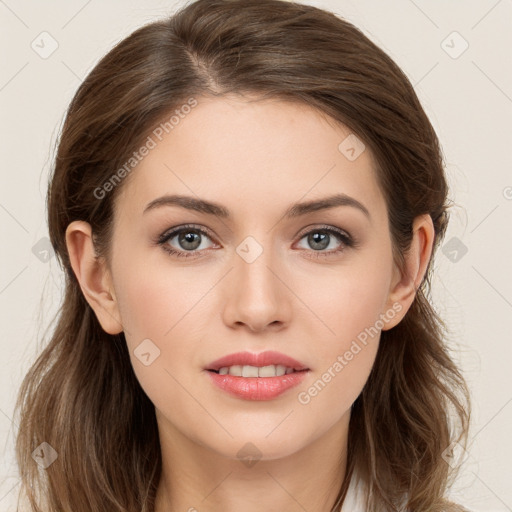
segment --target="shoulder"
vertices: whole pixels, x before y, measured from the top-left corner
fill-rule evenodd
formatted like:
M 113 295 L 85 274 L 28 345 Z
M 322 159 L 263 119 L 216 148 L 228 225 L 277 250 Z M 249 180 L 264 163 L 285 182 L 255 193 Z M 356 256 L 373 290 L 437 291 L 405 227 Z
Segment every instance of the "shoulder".
M 344 501 L 340 510 L 340 512 L 367 512 L 365 506 L 366 508 L 367 489 L 365 483 L 354 474 L 351 479 L 349 487 Z M 442 512 L 475 512 L 463 506 L 446 500 L 442 505 Z
M 447 502 L 443 511 L 446 510 L 446 512 L 474 512 L 469 509 L 459 504 L 458 504 L 451 502 Z

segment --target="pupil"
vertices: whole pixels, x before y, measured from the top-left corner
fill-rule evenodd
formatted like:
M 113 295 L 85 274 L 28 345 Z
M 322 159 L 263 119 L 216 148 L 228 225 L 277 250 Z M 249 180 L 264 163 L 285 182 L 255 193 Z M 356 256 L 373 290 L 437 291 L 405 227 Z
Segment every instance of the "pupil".
M 192 250 L 197 248 L 200 244 L 201 243 L 197 243 L 199 240 L 199 234 L 191 232 L 185 232 L 187 233 L 182 233 L 179 237 L 179 241 L 183 248 Z
M 309 242 L 312 248 L 317 249 L 324 249 L 328 246 L 329 242 L 329 235 L 325 233 L 315 232 L 317 233 L 310 234 L 308 238 L 309 238 Z

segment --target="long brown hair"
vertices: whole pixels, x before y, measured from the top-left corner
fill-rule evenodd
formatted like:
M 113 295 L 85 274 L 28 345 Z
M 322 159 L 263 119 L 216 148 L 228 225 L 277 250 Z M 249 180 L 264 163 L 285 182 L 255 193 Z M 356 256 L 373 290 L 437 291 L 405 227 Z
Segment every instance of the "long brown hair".
M 349 127 L 375 155 L 378 179 L 387 204 L 394 259 L 403 269 L 403 256 L 410 246 L 413 218 L 428 212 L 435 227 L 434 250 L 443 238 L 448 220 L 448 201 L 442 153 L 435 132 L 406 76 L 392 60 L 351 23 L 321 9 L 279 0 L 197 0 L 169 18 L 144 26 L 122 41 L 101 60 L 82 83 L 68 109 L 48 190 L 48 219 L 51 242 L 65 272 L 65 294 L 52 337 L 24 379 L 15 409 L 20 413 L 16 452 L 22 480 L 20 495 L 27 497 L 31 511 L 95 511 L 152 512 L 161 470 L 161 453 L 154 407 L 135 378 L 123 333 L 113 336 L 104 332 L 83 296 L 70 264 L 65 241 L 65 228 L 75 219 L 91 223 L 98 257 L 108 255 L 115 198 L 128 178 L 112 187 L 98 191 L 128 159 L 157 125 L 192 97 L 256 92 L 257 96 L 300 102 L 311 106 Z M 340 509 L 351 474 L 361 477 L 368 489 L 367 511 L 411 510 L 418 511 L 464 510 L 443 498 L 453 472 L 443 454 L 454 440 L 465 446 L 470 415 L 468 390 L 463 377 L 447 352 L 445 326 L 430 303 L 431 260 L 425 277 L 407 314 L 396 327 L 383 332 L 375 363 L 365 387 L 353 405 L 349 433 L 347 477 L 332 511 Z M 56 460 L 43 471 L 34 461 L 32 451 L 45 441 L 58 453 Z

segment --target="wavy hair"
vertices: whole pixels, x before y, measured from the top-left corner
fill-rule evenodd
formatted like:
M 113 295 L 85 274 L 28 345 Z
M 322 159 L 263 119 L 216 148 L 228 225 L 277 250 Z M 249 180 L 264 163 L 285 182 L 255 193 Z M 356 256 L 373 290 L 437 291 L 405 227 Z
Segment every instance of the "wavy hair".
M 442 153 L 438 138 L 407 77 L 391 58 L 351 23 L 325 10 L 281 0 L 197 0 L 166 19 L 155 21 L 133 32 L 101 59 L 79 87 L 67 111 L 48 188 L 47 205 L 50 240 L 65 274 L 65 293 L 50 339 L 22 382 L 16 405 L 20 426 L 16 442 L 16 454 L 22 482 L 19 495 L 27 498 L 30 512 L 152 512 L 161 471 L 161 454 L 154 407 L 135 378 L 123 332 L 115 336 L 105 333 L 85 299 L 71 267 L 65 241 L 66 227 L 76 219 L 91 224 L 98 257 L 107 256 L 112 233 L 114 202 L 124 182 L 99 199 L 97 188 L 128 160 L 151 130 L 191 97 L 252 93 L 262 97 L 305 103 L 350 128 L 374 154 L 378 181 L 386 200 L 394 260 L 401 269 L 411 241 L 413 219 L 422 214 L 430 214 L 435 228 L 434 251 L 446 232 L 449 205 Z M 446 328 L 430 302 L 432 258 L 409 312 L 397 326 L 383 333 L 370 378 L 352 407 L 349 431 L 347 476 L 331 511 L 340 510 L 352 474 L 367 485 L 367 510 L 374 512 L 464 510 L 444 498 L 455 471 L 442 455 L 453 441 L 466 446 L 470 414 L 469 391 L 461 373 L 449 355 Z M 42 472 L 30 455 L 44 441 L 57 450 L 58 458 Z

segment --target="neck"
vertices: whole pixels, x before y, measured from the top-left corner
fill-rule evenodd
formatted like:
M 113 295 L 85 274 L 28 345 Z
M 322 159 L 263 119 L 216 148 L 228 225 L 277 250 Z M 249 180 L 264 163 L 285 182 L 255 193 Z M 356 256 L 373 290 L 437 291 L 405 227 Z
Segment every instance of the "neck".
M 343 418 L 324 434 L 301 449 L 285 457 L 268 460 L 255 456 L 253 460 L 223 456 L 209 448 L 195 443 L 175 429 L 157 414 L 162 452 L 162 472 L 156 496 L 155 512 L 199 512 L 217 510 L 228 512 L 243 510 L 247 512 L 265 511 L 312 512 L 330 512 L 346 475 L 348 427 L 350 411 Z M 257 450 L 252 444 L 244 447 L 249 454 L 255 454 Z

